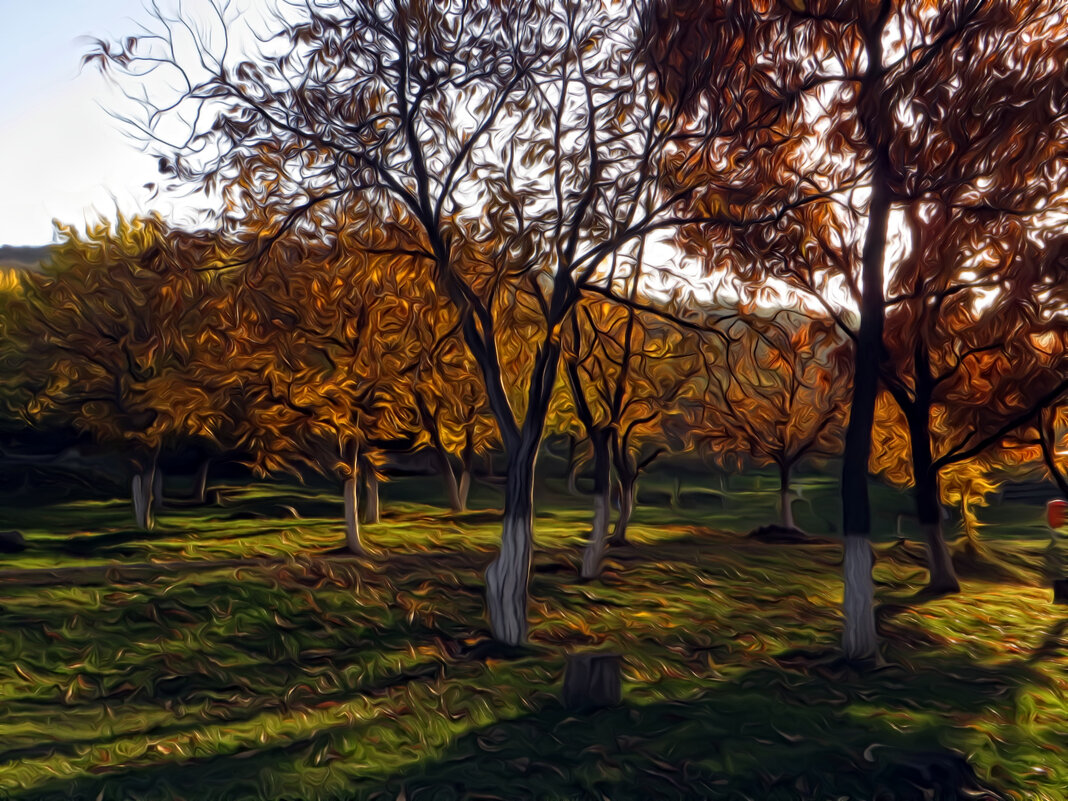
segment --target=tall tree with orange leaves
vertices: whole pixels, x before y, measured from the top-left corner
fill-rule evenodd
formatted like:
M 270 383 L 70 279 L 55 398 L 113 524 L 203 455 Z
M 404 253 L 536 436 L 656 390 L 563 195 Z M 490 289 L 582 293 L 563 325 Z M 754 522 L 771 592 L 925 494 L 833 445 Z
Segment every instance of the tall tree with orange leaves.
M 738 118 L 760 121 L 753 130 L 764 146 L 739 160 L 729 139 L 719 148 L 687 148 L 689 166 L 708 175 L 708 192 L 696 202 L 763 208 L 772 216 L 765 226 L 713 226 L 691 232 L 687 241 L 717 270 L 724 266 L 760 285 L 775 278 L 814 294 L 854 341 L 854 376 L 841 484 L 846 551 L 843 647 L 849 657 L 869 661 L 877 652 L 870 553 L 864 539 L 870 531 L 867 473 L 876 400 L 885 365 L 887 312 L 900 297 L 925 288 L 894 283 L 900 242 L 895 240 L 896 216 L 912 203 L 944 204 L 954 216 L 1018 216 L 1041 228 L 1041 213 L 1064 200 L 1065 84 L 1063 73 L 1068 37 L 1063 4 L 1050 0 L 963 0 L 934 4 L 920 0 L 879 0 L 875 2 L 809 1 L 734 5 L 729 15 L 711 4 L 666 0 L 655 5 L 654 29 L 680 85 L 705 84 L 708 103 L 728 101 Z M 752 47 L 752 70 L 739 76 L 745 88 L 707 80 L 712 67 L 702 31 L 726 18 L 737 20 L 739 47 Z M 775 215 L 767 200 L 787 191 L 798 191 L 812 200 Z

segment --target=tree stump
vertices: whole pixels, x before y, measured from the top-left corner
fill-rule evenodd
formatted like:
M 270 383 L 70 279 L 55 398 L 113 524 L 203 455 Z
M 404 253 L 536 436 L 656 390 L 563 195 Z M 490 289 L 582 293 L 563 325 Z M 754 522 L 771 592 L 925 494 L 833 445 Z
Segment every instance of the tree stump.
M 563 701 L 565 708 L 573 710 L 593 709 L 617 705 L 621 702 L 621 687 L 622 665 L 621 658 L 618 654 L 587 652 L 567 655 L 565 669 L 563 692 Z
M 1068 579 L 1063 578 L 1053 580 L 1053 588 L 1054 596 L 1053 600 L 1055 604 L 1068 604 Z

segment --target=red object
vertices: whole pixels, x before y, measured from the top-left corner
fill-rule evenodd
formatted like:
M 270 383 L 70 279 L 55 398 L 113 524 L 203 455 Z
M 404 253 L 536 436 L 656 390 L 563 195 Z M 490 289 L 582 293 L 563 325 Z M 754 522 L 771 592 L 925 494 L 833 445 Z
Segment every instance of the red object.
M 1047 503 L 1047 520 L 1050 527 L 1054 529 L 1063 526 L 1068 518 L 1068 501 L 1059 500 L 1052 500 Z

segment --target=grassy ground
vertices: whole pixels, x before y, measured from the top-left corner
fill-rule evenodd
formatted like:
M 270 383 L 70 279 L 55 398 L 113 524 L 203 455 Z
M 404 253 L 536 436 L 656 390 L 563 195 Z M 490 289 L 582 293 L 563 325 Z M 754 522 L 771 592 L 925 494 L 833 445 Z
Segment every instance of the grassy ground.
M 557 493 L 542 499 L 533 585 L 531 649 L 509 657 L 486 648 L 480 581 L 498 530 L 492 510 L 451 515 L 413 500 L 428 493 L 427 480 L 409 480 L 385 489 L 386 519 L 365 533 L 380 555 L 370 562 L 338 555 L 340 501 L 327 491 L 261 485 L 242 492 L 227 506 L 163 514 L 158 534 L 131 532 L 124 503 L 80 501 L 9 509 L 6 525 L 24 531 L 32 547 L 21 555 L 2 557 L 0 580 L 0 798 L 19 799 L 553 799 L 1068 799 L 1068 714 L 1064 612 L 1051 605 L 1043 574 L 1038 507 L 1000 509 L 987 533 L 1008 569 L 966 561 L 965 592 L 957 598 L 923 601 L 911 597 L 925 577 L 918 548 L 881 543 L 876 571 L 885 666 L 863 674 L 835 662 L 840 586 L 837 545 L 779 546 L 756 543 L 736 534 L 773 517 L 774 487 L 768 478 L 735 477 L 724 501 L 717 493 L 652 481 L 634 527 L 633 544 L 612 554 L 602 581 L 578 583 L 575 568 L 587 517 L 584 503 Z M 566 652 L 591 647 L 624 653 L 624 705 L 581 716 L 567 713 L 557 701 Z M 804 490 L 813 506 L 798 505 L 799 522 L 818 532 L 834 517 L 829 482 L 813 479 Z M 877 497 L 881 532 L 889 537 L 908 501 L 886 490 Z M 483 488 L 474 506 L 492 508 L 494 491 Z

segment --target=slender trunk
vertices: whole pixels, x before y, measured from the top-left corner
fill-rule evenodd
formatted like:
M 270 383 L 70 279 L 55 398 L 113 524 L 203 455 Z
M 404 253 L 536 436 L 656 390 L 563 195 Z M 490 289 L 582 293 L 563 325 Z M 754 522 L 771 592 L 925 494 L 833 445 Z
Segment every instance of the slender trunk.
M 155 482 L 155 465 L 154 460 L 150 469 L 143 469 L 132 477 L 131 492 L 136 524 L 139 529 L 146 531 L 152 530 L 155 524 L 153 490 Z
M 361 539 L 359 513 L 359 481 L 358 458 L 353 458 L 351 465 L 352 474 L 345 480 L 343 489 L 346 545 L 351 553 L 363 556 L 366 552 Z
M 206 503 L 207 494 L 207 482 L 210 463 L 210 459 L 205 459 L 198 468 L 194 481 L 193 500 L 197 503 L 202 504 Z
M 464 449 L 462 456 L 462 470 L 458 487 L 458 491 L 459 511 L 467 511 L 475 457 L 475 450 L 469 434 L 468 441 Z
M 928 590 L 939 593 L 956 593 L 961 590 L 952 562 L 949 550 L 942 531 L 942 511 L 939 495 L 939 479 L 937 471 L 933 468 L 926 414 L 921 410 L 920 416 L 910 415 L 910 433 L 915 481 L 915 498 L 918 521 L 927 546 L 929 573 Z
M 627 530 L 636 502 L 636 492 L 637 488 L 636 481 L 629 477 L 621 477 L 619 485 L 619 513 L 609 543 L 612 547 L 627 545 Z
M 586 580 L 596 578 L 600 573 L 602 559 L 607 542 L 610 516 L 611 470 L 609 443 L 610 430 L 602 428 L 595 428 L 589 433 L 594 455 L 594 507 L 593 526 L 588 543 L 583 554 L 581 570 L 581 577 Z
M 508 453 L 507 471 L 501 541 L 499 553 L 486 572 L 487 605 L 493 637 L 499 642 L 515 646 L 524 642 L 527 634 L 527 603 L 533 533 L 533 484 L 538 445 L 537 437 L 526 435 L 516 448 Z
M 795 528 L 795 524 L 792 509 L 792 496 L 790 484 L 790 465 L 779 465 L 780 485 L 780 501 L 781 523 L 782 527 L 790 529 Z
M 441 473 L 446 489 L 450 510 L 454 512 L 458 512 L 464 510 L 464 503 L 457 482 L 454 470 L 447 452 L 443 447 L 439 446 L 434 449 Z
M 151 503 L 153 512 L 157 513 L 162 510 L 163 498 L 163 470 L 159 467 L 158 462 L 153 462 L 152 489 L 152 494 Z
M 380 483 L 377 475 L 371 465 L 365 464 L 362 472 L 365 488 L 365 507 L 363 517 L 364 522 L 370 524 L 376 524 L 380 522 Z
M 574 495 L 578 494 L 576 482 L 576 475 L 577 471 L 576 464 L 578 441 L 574 435 L 568 434 L 568 443 L 567 462 L 565 470 L 565 476 L 567 483 L 567 490 L 569 494 Z

